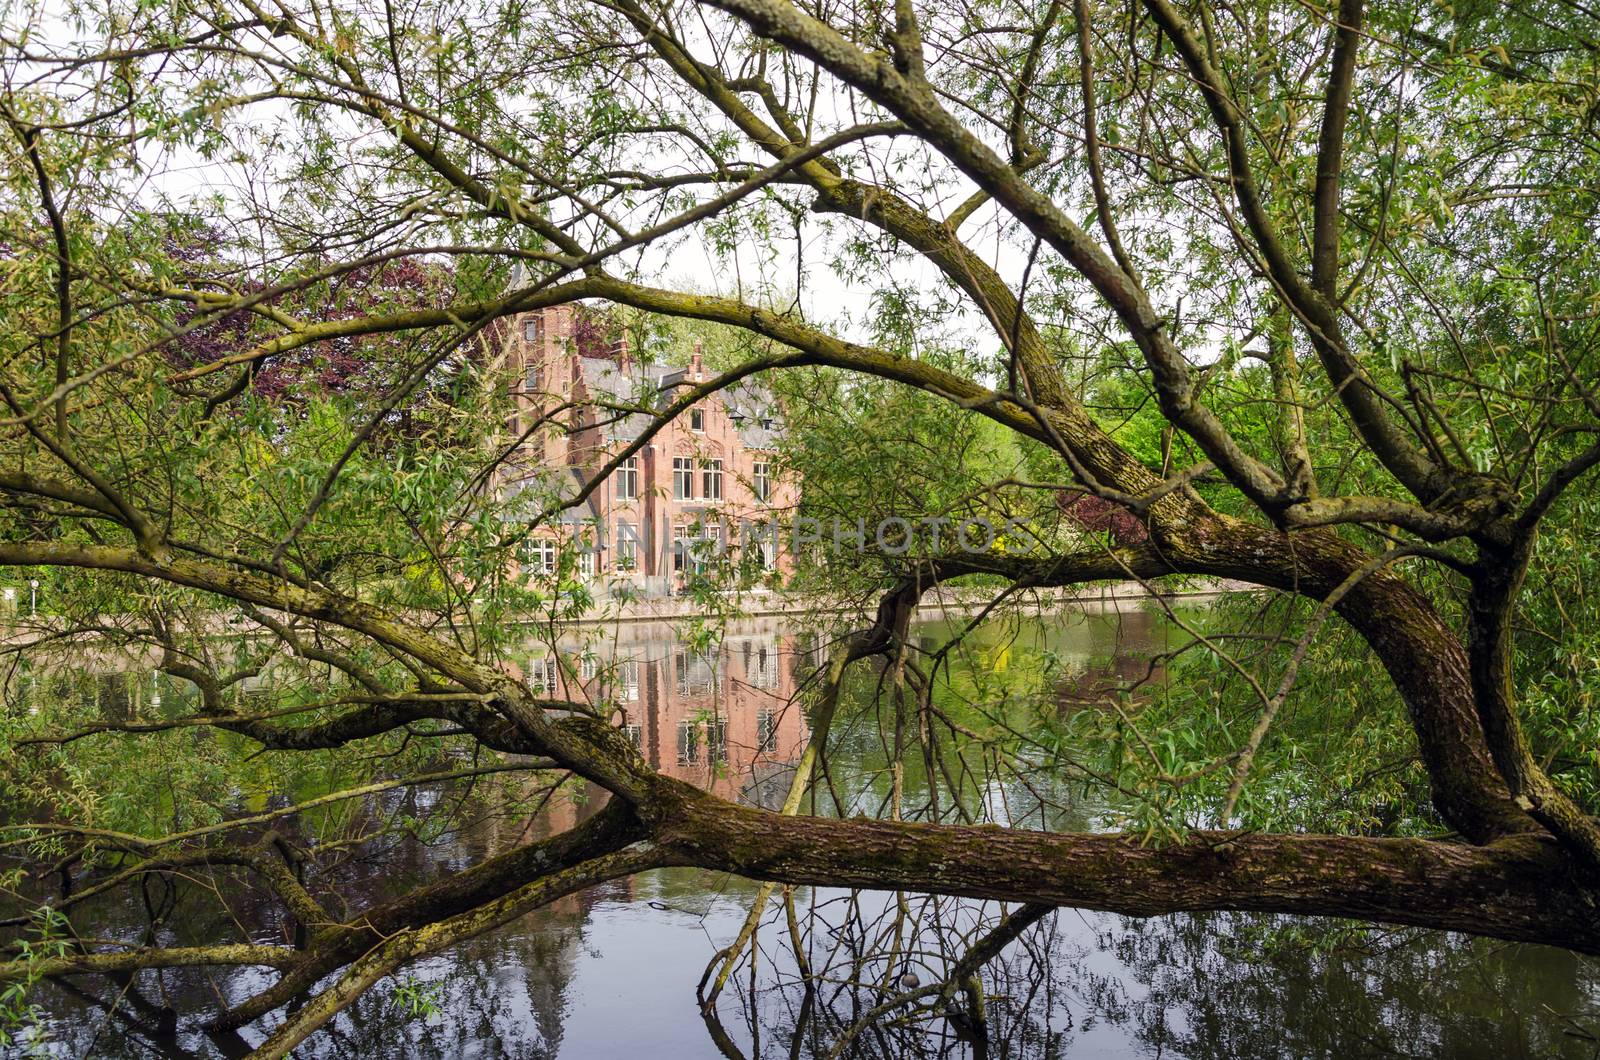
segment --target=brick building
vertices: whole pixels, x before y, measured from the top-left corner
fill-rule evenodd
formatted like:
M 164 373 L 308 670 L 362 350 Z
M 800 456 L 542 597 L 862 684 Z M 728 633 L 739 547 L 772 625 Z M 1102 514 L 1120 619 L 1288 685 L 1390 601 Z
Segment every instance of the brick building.
M 693 574 L 720 560 L 735 563 L 758 584 L 776 584 L 791 568 L 779 526 L 799 501 L 798 485 L 777 471 L 775 450 L 783 429 L 775 400 L 765 388 L 749 379 L 705 399 L 667 424 L 593 492 L 582 507 L 567 511 L 560 529 L 550 528 L 533 535 L 525 562 L 535 570 L 554 570 L 558 549 L 566 542 L 577 542 L 579 573 L 602 592 L 625 586 L 646 596 L 679 593 Z M 624 339 L 596 341 L 582 329 L 579 307 L 557 306 L 515 317 L 506 349 L 507 366 L 514 375 L 515 410 L 507 427 L 518 444 L 506 466 L 505 487 L 511 494 L 531 488 L 571 497 L 653 421 L 650 412 L 622 412 L 622 406 L 655 410 L 665 407 L 684 387 L 709 379 L 697 348 L 686 367 L 641 362 Z

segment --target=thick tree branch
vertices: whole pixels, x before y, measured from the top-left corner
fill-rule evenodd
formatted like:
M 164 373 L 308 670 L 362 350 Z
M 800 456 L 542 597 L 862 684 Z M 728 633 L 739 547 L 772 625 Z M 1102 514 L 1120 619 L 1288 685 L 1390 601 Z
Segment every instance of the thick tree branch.
M 661 836 L 664 844 L 696 863 L 786 884 L 911 890 L 1005 901 L 1053 904 L 1143 916 L 1211 909 L 1340 916 L 1562 945 L 1588 953 L 1600 953 L 1600 929 L 1590 912 L 1591 893 L 1571 873 L 1570 864 L 1554 841 L 1528 835 L 1480 847 L 1425 840 L 1195 831 L 1179 844 L 1148 845 L 1128 835 L 1043 833 L 1020 830 L 862 820 L 798 819 L 731 805 L 690 789 L 681 792 L 682 812 Z

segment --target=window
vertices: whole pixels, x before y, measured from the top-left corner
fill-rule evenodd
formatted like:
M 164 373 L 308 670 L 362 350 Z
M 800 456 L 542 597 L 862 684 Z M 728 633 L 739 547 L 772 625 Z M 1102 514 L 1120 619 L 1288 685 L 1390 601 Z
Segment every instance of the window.
M 639 662 L 635 659 L 628 659 L 617 664 L 616 675 L 619 699 L 623 702 L 633 702 L 638 700 L 640 695 L 640 671 Z
M 636 525 L 628 522 L 617 523 L 615 563 L 616 570 L 620 572 L 631 572 L 637 569 L 639 539 Z
M 530 362 L 526 367 L 524 383 L 524 390 L 528 392 L 540 392 L 543 388 L 543 378 L 542 365 L 537 362 Z
M 641 750 L 642 736 L 640 725 L 635 724 L 625 724 L 621 726 L 621 730 L 625 737 L 635 750 Z
M 764 645 L 759 647 L 747 658 L 746 671 L 747 683 L 756 688 L 774 688 L 777 683 L 777 654 Z
M 676 525 L 673 532 L 673 569 L 675 573 L 689 572 L 695 574 L 703 573 L 709 556 L 719 553 L 721 527 L 717 526 L 710 532 L 701 523 Z
M 527 542 L 527 560 L 530 573 L 552 574 L 556 567 L 556 547 L 554 541 L 547 539 L 537 539 Z
M 722 497 L 722 460 L 708 460 L 702 462 L 703 470 L 703 498 L 712 501 L 720 501 Z
M 771 753 L 776 750 L 777 730 L 776 716 L 772 711 L 764 710 L 758 712 L 756 720 L 757 750 L 761 753 Z
M 598 674 L 598 658 L 592 654 L 585 654 L 580 660 L 580 675 L 583 680 L 588 681 L 593 680 Z
M 715 678 L 712 661 L 703 654 L 678 651 L 674 657 L 677 693 L 684 696 L 711 693 Z
M 525 341 L 532 344 L 541 344 L 544 337 L 544 320 L 542 314 L 531 317 L 525 321 L 523 332 Z
M 579 573 L 584 578 L 591 578 L 596 574 L 598 552 L 584 545 L 579 552 Z
M 742 563 L 748 568 L 752 568 L 758 571 L 772 570 L 776 554 L 778 529 L 773 522 L 765 520 L 751 522 L 747 521 L 743 525 L 740 542 Z
M 690 527 L 680 525 L 673 528 L 673 573 L 682 573 L 691 568 L 695 558 L 692 554 L 694 538 Z
M 692 499 L 693 495 L 693 472 L 691 459 L 686 457 L 674 457 L 673 462 L 673 474 L 674 498 L 679 500 Z
M 758 462 L 753 465 L 753 491 L 757 500 L 763 502 L 768 501 L 771 495 L 771 481 L 769 464 L 765 462 Z
M 700 731 L 698 722 L 687 720 L 679 723 L 677 735 L 678 753 L 678 764 L 683 765 L 697 764 L 700 760 Z
M 548 657 L 530 658 L 527 673 L 527 681 L 530 691 L 540 694 L 553 695 L 557 688 L 555 659 Z
M 690 412 L 690 430 L 696 432 L 704 432 L 704 414 L 703 410 L 693 408 Z
M 712 718 L 706 722 L 707 742 L 712 762 L 727 762 L 727 724 L 724 718 Z
M 628 457 L 618 468 L 616 472 L 616 499 L 621 500 L 635 500 L 638 496 L 638 457 Z

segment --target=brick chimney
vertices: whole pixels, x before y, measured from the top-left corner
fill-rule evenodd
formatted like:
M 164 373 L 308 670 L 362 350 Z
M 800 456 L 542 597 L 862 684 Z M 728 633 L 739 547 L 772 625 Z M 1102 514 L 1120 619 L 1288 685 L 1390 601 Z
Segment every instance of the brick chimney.
M 703 346 L 701 340 L 696 339 L 694 343 L 690 368 L 690 378 L 695 381 L 700 381 L 703 376 L 702 350 Z

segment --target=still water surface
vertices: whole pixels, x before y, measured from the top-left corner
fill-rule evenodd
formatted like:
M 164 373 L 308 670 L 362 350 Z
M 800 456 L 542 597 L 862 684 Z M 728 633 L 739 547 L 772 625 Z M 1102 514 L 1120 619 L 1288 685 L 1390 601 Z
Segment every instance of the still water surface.
M 562 1058 L 826 1057 L 862 1015 L 914 975 L 926 983 L 997 908 L 974 902 L 800 890 L 793 896 L 800 951 L 825 985 L 806 997 L 783 905 L 774 902 L 758 934 L 759 956 L 735 970 L 709 1022 L 695 1001 L 695 988 L 718 950 L 736 937 L 756 889 L 749 881 L 699 871 L 668 870 L 603 885 L 418 965 L 370 992 L 295 1055 L 324 1057 L 495 1057 Z M 1031 928 L 985 973 L 990 1057 L 1600 1057 L 1600 962 L 1547 948 L 1492 943 L 1421 931 L 1349 933 L 1325 922 L 1245 915 L 1175 916 L 1141 921 L 1064 909 Z M 609 695 L 625 704 L 631 735 L 657 768 L 751 802 L 778 806 L 810 730 L 793 697 L 818 659 L 792 625 L 759 620 L 734 627 L 713 651 L 695 651 L 660 626 L 618 627 L 596 651 Z M 1042 691 L 1069 712 L 1098 684 L 1142 678 L 1174 633 L 1157 614 L 1135 609 L 1128 613 L 1049 616 L 978 635 L 950 657 L 941 695 L 953 712 L 963 699 Z M 248 996 L 271 982 L 267 973 L 147 973 L 132 989 L 85 978 L 39 988 L 49 1055 L 111 1057 L 241 1055 L 268 1027 L 217 1040 L 185 1026 L 163 1033 L 154 1005 L 164 993 L 182 1013 L 203 1012 Z M 532 821 L 484 816 L 427 844 L 407 843 L 371 850 L 343 867 L 342 893 L 363 902 L 461 867 L 594 813 L 598 799 L 580 791 Z M 877 677 L 864 674 L 834 732 L 833 789 L 844 812 L 878 812 L 889 788 L 883 749 L 891 739 L 868 708 Z M 1067 782 L 1033 776 L 1025 784 L 959 777 L 989 816 L 1035 827 L 1095 827 L 1100 807 Z M 840 1055 L 863 1057 L 971 1057 L 982 1052 L 958 1020 L 923 1010 L 867 1028 Z M 230 924 L 196 900 L 173 923 L 170 941 L 196 943 L 225 938 Z M 547 651 L 531 646 L 522 668 L 532 682 L 562 683 Z M 92 913 L 107 937 L 133 922 L 131 908 L 104 905 Z M 407 812 L 425 817 L 448 792 L 397 794 Z M 924 648 L 936 649 L 960 622 L 927 622 L 918 629 Z M 280 926 L 262 906 L 250 928 L 265 942 Z M 908 801 L 924 788 L 913 766 L 903 779 Z

